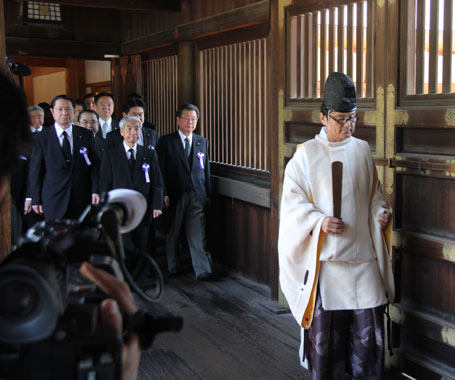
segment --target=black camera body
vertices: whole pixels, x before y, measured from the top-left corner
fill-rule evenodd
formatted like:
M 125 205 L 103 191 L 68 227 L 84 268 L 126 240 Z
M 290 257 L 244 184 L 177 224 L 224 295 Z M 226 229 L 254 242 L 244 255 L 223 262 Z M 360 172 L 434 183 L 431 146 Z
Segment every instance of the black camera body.
M 123 341 L 121 333 L 110 327 L 99 323 L 100 305 L 107 296 L 79 273 L 80 264 L 85 261 L 123 280 L 125 276 L 131 280 L 123 262 L 124 252 L 120 243 L 120 252 L 105 233 L 103 218 L 114 209 L 104 198 L 99 205 L 91 205 L 78 221 L 62 220 L 51 222 L 42 222 L 27 231 L 19 248 L 12 252 L 0 265 L 0 379 L 16 379 L 103 380 L 122 379 L 122 349 Z M 137 332 L 143 349 L 147 349 L 151 344 L 156 333 L 166 331 L 180 331 L 183 322 L 179 317 L 156 318 L 142 311 L 133 315 L 124 314 L 124 327 L 126 331 L 131 329 Z M 121 217 L 109 217 L 108 229 L 115 230 L 112 226 L 119 226 Z M 116 204 L 114 214 L 122 214 L 122 207 Z M 117 235 L 117 242 L 121 241 Z
M 10 254 L 0 267 L 0 378 L 21 379 L 121 379 L 121 364 L 122 338 L 118 332 L 111 328 L 98 323 L 99 306 L 106 296 L 101 292 L 77 275 L 80 262 L 89 261 L 96 265 L 97 257 L 110 258 L 103 267 L 113 274 L 119 275 L 108 248 L 104 243 L 98 243 L 99 229 L 87 227 L 76 221 L 63 220 L 52 222 L 42 222 L 29 230 L 20 248 Z

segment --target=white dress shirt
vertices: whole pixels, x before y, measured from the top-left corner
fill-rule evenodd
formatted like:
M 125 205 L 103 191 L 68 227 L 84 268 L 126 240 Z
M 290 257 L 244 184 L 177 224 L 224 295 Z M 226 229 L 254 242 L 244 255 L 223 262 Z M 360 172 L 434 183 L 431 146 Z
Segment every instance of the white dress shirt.
M 181 141 L 183 147 L 185 150 L 185 139 L 188 138 L 189 140 L 190 147 L 190 151 L 191 151 L 192 143 L 192 133 L 188 136 L 184 135 L 179 129 L 178 131 Z
M 60 145 L 62 148 L 63 140 L 63 132 L 66 132 L 68 140 L 70 145 L 71 151 L 73 154 L 73 131 L 72 124 L 69 128 L 65 129 L 64 129 L 56 123 L 55 124 L 55 129 L 57 136 L 59 140 Z
M 105 140 L 107 133 L 108 133 L 112 131 L 112 117 L 110 117 L 109 120 L 105 121 L 103 119 L 99 118 L 99 123 L 101 131 L 102 131 L 103 137 Z M 106 126 L 104 125 L 107 124 Z
M 42 131 L 43 127 L 44 126 L 40 126 L 40 127 L 36 129 L 32 126 L 30 126 L 30 129 L 32 133 L 36 133 Z
M 131 149 L 133 149 L 134 159 L 136 159 L 137 153 L 137 143 L 132 147 L 128 146 L 125 142 L 124 140 L 123 143 L 123 144 L 126 154 L 128 161 L 130 158 L 130 154 L 132 154 L 128 151 Z

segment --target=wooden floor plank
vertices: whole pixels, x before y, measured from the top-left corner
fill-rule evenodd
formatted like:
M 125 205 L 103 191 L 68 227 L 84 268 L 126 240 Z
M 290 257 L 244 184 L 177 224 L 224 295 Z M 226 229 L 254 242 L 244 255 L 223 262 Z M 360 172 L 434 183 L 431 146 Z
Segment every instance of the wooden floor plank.
M 167 279 L 164 295 L 158 305 L 173 314 L 184 317 L 184 329 L 178 333 L 165 333 L 157 337 L 151 350 L 142 355 L 139 380 L 152 379 L 205 379 L 209 380 L 238 379 L 303 379 L 310 378 L 309 373 L 300 367 L 298 360 L 299 333 L 298 326 L 290 314 L 277 315 L 264 306 L 269 300 L 266 289 L 238 277 L 228 276 L 214 282 L 196 282 L 192 273 L 181 277 Z

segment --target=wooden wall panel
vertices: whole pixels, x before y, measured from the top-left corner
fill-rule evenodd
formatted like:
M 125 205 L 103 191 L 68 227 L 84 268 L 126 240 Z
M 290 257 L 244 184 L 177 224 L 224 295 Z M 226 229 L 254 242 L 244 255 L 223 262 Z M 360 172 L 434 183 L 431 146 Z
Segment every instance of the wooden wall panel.
M 400 335 L 401 346 L 409 350 L 404 356 L 408 358 L 412 358 L 415 363 L 419 363 L 420 368 L 406 367 L 406 373 L 412 375 L 414 379 L 433 380 L 453 379 L 453 350 L 446 344 L 434 340 L 422 334 L 428 329 L 428 325 L 414 325 L 413 321 L 409 321 L 408 327 L 401 328 Z M 438 357 L 438 368 L 439 374 L 436 374 L 432 371 L 426 371 L 424 367 L 431 368 L 434 364 L 429 357 Z
M 427 155 L 452 156 L 455 154 L 455 129 L 443 128 L 415 128 L 407 127 L 405 128 L 397 128 L 397 152 L 402 153 L 422 154 Z
M 455 220 L 454 216 L 455 204 L 455 181 L 449 179 L 433 178 L 422 176 L 401 174 L 397 176 L 397 187 L 396 202 L 397 206 L 395 227 L 409 231 L 413 231 L 450 239 L 455 239 Z
M 212 16 L 263 1 L 261 0 L 212 0 L 208 1 L 204 0 L 182 0 L 182 11 L 178 13 L 162 11 L 154 12 L 124 12 L 122 16 L 123 34 L 125 40 L 130 40 L 152 34 L 174 29 L 179 26 L 196 21 L 212 17 Z
M 217 195 L 212 198 L 211 206 L 207 215 L 208 236 L 209 246 L 215 259 L 228 268 L 239 272 L 258 282 L 268 284 L 271 288 L 272 293 L 276 296 L 277 286 L 277 275 L 269 264 L 271 252 L 271 246 L 268 240 L 271 222 L 269 209 L 257 206 L 227 197 Z
M 405 171 L 396 173 L 396 192 L 395 229 L 400 235 L 395 244 L 395 271 L 397 294 L 394 306 L 399 312 L 394 318 L 394 326 L 395 346 L 401 355 L 400 359 L 405 365 L 405 372 L 412 375 L 426 373 L 425 378 L 439 378 L 443 376 L 452 377 L 454 368 L 455 341 L 446 338 L 455 331 L 455 256 L 449 252 L 454 252 L 455 242 L 455 219 L 452 214 L 455 207 L 455 181 L 444 173 L 437 176 L 425 175 L 425 170 L 419 171 L 407 166 Z M 429 130 L 422 129 L 410 130 L 415 151 L 412 157 L 425 156 L 430 140 L 434 150 L 441 151 L 446 144 L 444 135 L 429 136 Z M 418 165 L 427 163 L 423 161 Z
M 321 130 L 321 125 L 315 123 L 287 122 L 285 125 L 285 140 L 287 144 L 297 145 L 314 138 Z M 355 133 L 355 137 L 364 140 L 368 142 L 373 153 L 375 152 L 376 148 L 376 133 L 375 128 L 369 127 L 356 127 Z
M 455 325 L 455 288 L 444 284 L 455 284 L 455 262 L 450 262 L 443 260 L 434 260 L 428 256 L 424 256 L 425 252 L 417 250 L 411 251 L 404 250 L 401 257 L 400 302 L 406 305 L 442 318 Z

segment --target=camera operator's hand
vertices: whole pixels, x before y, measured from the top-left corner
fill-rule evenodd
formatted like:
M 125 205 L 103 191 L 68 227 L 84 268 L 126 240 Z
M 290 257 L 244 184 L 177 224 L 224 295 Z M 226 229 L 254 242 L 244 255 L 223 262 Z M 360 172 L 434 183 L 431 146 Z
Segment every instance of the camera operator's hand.
M 32 200 L 27 198 L 24 203 L 24 213 L 25 215 L 30 213 L 30 212 L 32 208 Z
M 39 215 L 42 215 L 43 213 L 43 206 L 41 205 L 32 205 L 32 208 L 35 213 Z
M 100 199 L 100 195 L 95 193 L 93 193 L 92 196 L 92 204 L 94 204 L 95 205 L 99 203 Z
M 118 305 L 119 303 L 128 313 L 133 314 L 138 310 L 128 286 L 125 282 L 119 280 L 105 271 L 98 269 L 85 262 L 80 266 L 80 273 L 93 282 L 108 295 L 112 296 L 113 299 L 106 299 L 101 305 L 101 318 L 102 322 L 108 324 L 122 332 L 122 317 Z M 133 332 L 129 332 L 123 347 L 122 354 L 123 380 L 135 380 L 137 377 L 139 363 L 141 352 L 137 335 Z

